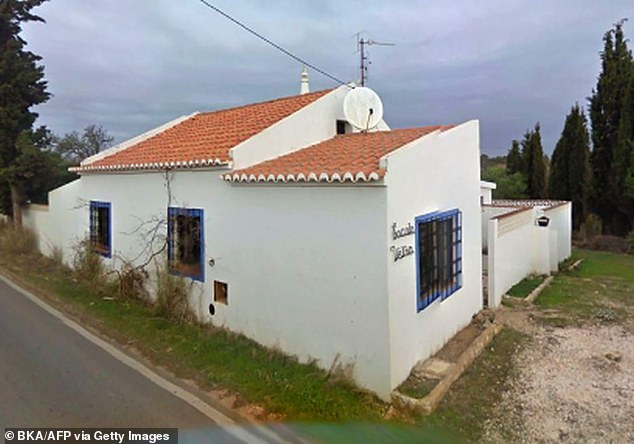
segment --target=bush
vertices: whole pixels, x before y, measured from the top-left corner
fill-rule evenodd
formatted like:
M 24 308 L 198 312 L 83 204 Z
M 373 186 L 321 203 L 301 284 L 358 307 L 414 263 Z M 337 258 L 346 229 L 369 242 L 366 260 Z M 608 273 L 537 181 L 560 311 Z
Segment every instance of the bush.
M 147 292 L 145 288 L 145 283 L 148 277 L 147 273 L 144 268 L 135 267 L 131 264 L 126 262 L 118 272 L 118 294 L 121 299 L 135 299 L 143 301 L 147 301 Z
M 36 234 L 31 230 L 26 228 L 16 229 L 5 224 L 0 231 L 0 249 L 9 254 L 15 255 L 20 254 L 33 254 L 38 252 L 38 243 Z
M 634 231 L 631 231 L 626 238 L 628 245 L 629 248 L 628 253 L 630 254 L 634 254 Z
M 50 257 L 54 264 L 56 268 L 61 270 L 64 266 L 63 257 L 63 250 L 61 247 L 57 246 L 53 246 L 51 252 Z
M 91 286 L 100 291 L 108 284 L 105 267 L 99 255 L 93 251 L 92 245 L 88 239 L 84 239 L 74 246 L 73 268 L 74 274 L 78 281 L 85 285 Z
M 593 250 L 610 252 L 615 253 L 626 253 L 629 251 L 630 247 L 627 240 L 624 238 L 608 235 L 600 235 L 594 237 L 588 242 L 583 247 Z
M 583 222 L 580 227 L 581 241 L 584 242 L 589 242 L 594 238 L 601 235 L 602 231 L 602 222 L 599 216 L 590 212 Z
M 189 305 L 188 297 L 191 286 L 180 276 L 171 273 L 166 260 L 156 265 L 156 299 L 155 304 L 158 314 L 174 319 L 180 322 L 194 322 L 195 317 Z

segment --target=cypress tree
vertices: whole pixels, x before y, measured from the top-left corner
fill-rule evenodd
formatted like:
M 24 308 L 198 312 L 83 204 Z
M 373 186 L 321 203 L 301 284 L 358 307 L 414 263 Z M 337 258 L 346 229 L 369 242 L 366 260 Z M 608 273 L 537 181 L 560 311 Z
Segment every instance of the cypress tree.
M 522 158 L 520 150 L 520 144 L 518 140 L 513 140 L 512 145 L 507 155 L 506 165 L 507 173 L 510 175 L 522 171 Z
M 536 123 L 534 130 L 526 132 L 522 141 L 522 172 L 526 180 L 527 185 L 526 192 L 529 198 L 534 199 L 544 198 L 546 195 L 546 168 L 541 140 L 540 127 L 539 123 Z
M 554 150 L 552 157 L 549 181 L 549 197 L 556 199 L 571 200 L 573 208 L 573 226 L 578 229 L 584 219 L 587 209 L 588 184 L 590 176 L 589 158 L 590 154 L 589 145 L 589 136 L 587 128 L 587 121 L 583 111 L 577 104 L 572 107 L 565 121 L 564 128 Z
M 591 156 L 592 180 L 591 201 L 593 209 L 603 220 L 605 229 L 614 234 L 622 235 L 631 229 L 634 222 L 634 209 L 628 204 L 627 195 L 628 177 L 631 171 L 632 145 L 634 138 L 634 101 L 632 95 L 634 72 L 634 62 L 622 29 L 623 20 L 604 35 L 604 48 L 601 54 L 602 68 L 596 86 L 590 99 L 590 116 L 592 127 L 593 150 Z
M 10 189 L 11 206 L 5 201 L 3 206 L 13 217 L 14 223 L 17 227 L 21 226 L 21 213 L 20 208 L 22 196 L 19 184 L 11 174 L 12 168 L 20 154 L 18 139 L 23 132 L 30 130 L 38 115 L 29 108 L 35 105 L 45 102 L 49 97 L 44 79 L 44 67 L 38 64 L 40 57 L 25 49 L 26 43 L 20 36 L 22 23 L 33 21 L 44 21 L 39 17 L 29 12 L 47 0 L 2 0 L 0 5 L 0 155 L 0 187 Z

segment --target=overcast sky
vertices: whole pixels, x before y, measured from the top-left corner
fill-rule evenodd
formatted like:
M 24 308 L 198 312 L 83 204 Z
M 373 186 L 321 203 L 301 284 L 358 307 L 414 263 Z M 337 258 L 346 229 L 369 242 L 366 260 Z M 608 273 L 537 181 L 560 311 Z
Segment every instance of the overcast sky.
M 525 131 L 540 120 L 545 151 L 550 153 L 562 129 L 565 116 L 575 102 L 586 105 L 599 72 L 603 33 L 624 16 L 634 19 L 633 0 L 509 0 L 437 1 L 253 0 L 247 1 L 209 0 L 213 4 L 331 75 L 346 81 L 359 79 L 355 33 L 365 30 L 363 37 L 396 44 L 370 47 L 369 85 L 384 101 L 385 119 L 392 128 L 452 123 L 480 119 L 482 152 L 492 155 L 505 153 L 513 138 L 521 138 Z M 60 135 L 94 123 L 102 125 L 120 142 L 181 115 L 197 111 L 212 110 L 297 94 L 301 65 L 241 29 L 195 0 L 52 0 L 36 10 L 48 23 L 27 24 L 23 34 L 31 50 L 42 56 L 52 98 L 38 109 L 40 121 Z M 333 81 L 309 70 L 312 91 L 335 86 Z M 630 21 L 624 27 L 627 36 L 633 38 L 634 26 Z

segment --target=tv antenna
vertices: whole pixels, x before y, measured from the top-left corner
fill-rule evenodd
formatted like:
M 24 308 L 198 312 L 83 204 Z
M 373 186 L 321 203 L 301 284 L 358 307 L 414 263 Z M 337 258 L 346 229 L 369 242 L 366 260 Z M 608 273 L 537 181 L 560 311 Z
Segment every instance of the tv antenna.
M 368 65 L 372 63 L 368 60 L 367 50 L 366 52 L 366 46 L 372 45 L 387 46 L 393 46 L 396 44 L 385 42 L 381 42 L 371 39 L 365 39 L 361 37 L 361 33 L 360 32 L 356 34 L 357 38 L 357 50 L 360 54 L 360 70 L 361 78 L 360 76 L 361 87 L 366 86 L 367 80 L 368 74 L 367 76 Z

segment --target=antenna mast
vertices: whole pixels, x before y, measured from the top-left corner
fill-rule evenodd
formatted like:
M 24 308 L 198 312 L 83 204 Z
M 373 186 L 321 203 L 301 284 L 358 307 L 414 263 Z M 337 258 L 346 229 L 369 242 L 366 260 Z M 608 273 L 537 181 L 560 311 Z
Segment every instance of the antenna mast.
M 369 45 L 394 46 L 394 43 L 381 42 L 370 39 L 364 39 L 359 35 L 362 33 L 357 33 L 357 50 L 360 54 L 360 72 L 361 76 L 360 78 L 361 86 L 365 86 L 367 82 L 367 77 L 368 65 L 372 63 L 368 59 L 365 46 Z

